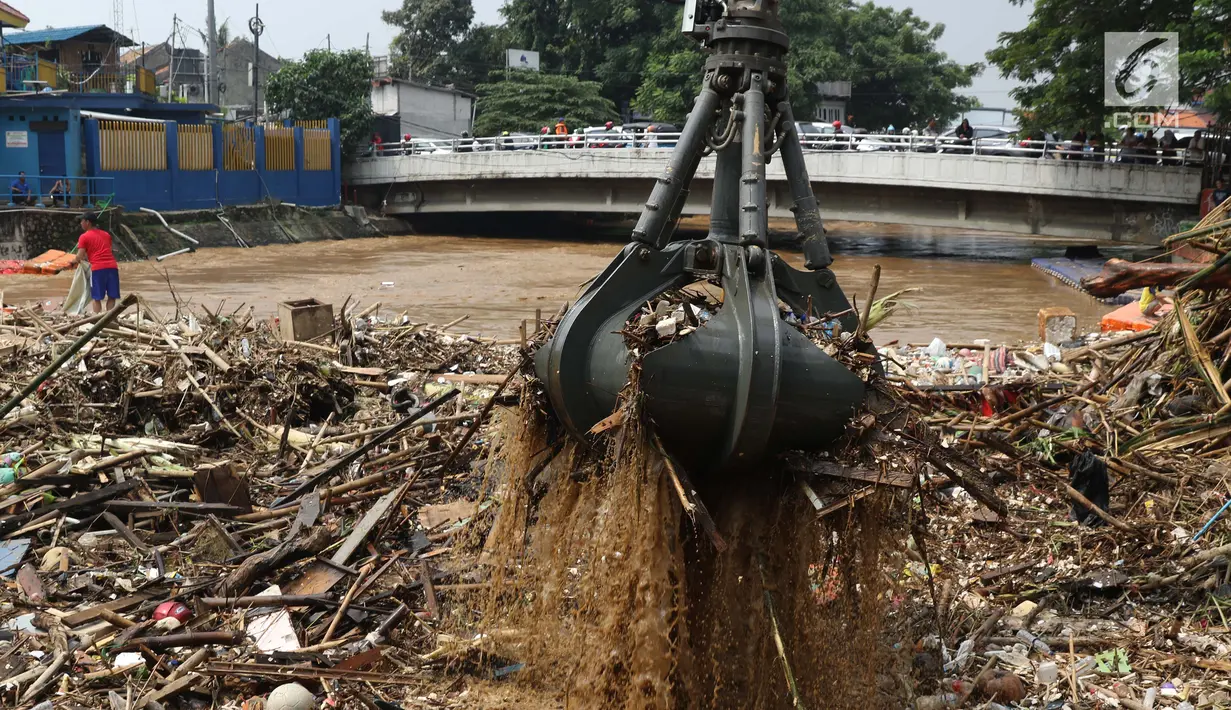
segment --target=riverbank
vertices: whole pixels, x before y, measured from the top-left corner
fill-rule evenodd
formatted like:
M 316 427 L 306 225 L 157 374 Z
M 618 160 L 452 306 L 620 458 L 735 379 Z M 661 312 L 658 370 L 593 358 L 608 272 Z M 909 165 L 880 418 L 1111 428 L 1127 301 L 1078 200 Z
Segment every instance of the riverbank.
M 122 261 L 142 261 L 184 249 L 243 248 L 285 244 L 294 244 L 410 233 L 407 223 L 368 214 L 360 208 L 306 208 L 285 204 L 262 205 L 159 214 L 118 210 L 102 210 L 100 226 L 113 234 L 116 256 Z M 0 260 L 25 260 L 50 250 L 70 251 L 75 248 L 82 211 L 62 209 L 19 208 L 0 210 Z

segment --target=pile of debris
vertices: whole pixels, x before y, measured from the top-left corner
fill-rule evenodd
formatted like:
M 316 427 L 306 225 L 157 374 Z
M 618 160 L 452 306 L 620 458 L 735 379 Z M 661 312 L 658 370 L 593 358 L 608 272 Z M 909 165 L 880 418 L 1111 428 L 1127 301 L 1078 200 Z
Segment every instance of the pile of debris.
M 960 707 L 967 697 L 1037 707 L 1226 707 L 1231 700 L 1231 631 L 1224 608 L 1231 599 L 1231 534 L 1222 518 L 1231 499 L 1227 456 L 1231 449 L 1231 401 L 1224 372 L 1231 357 L 1231 293 L 1204 285 L 1199 278 L 1182 285 L 1173 310 L 1150 331 L 1095 340 L 1061 355 L 1068 372 L 1050 372 L 1046 382 L 987 387 L 975 392 L 912 392 L 907 396 L 917 415 L 938 435 L 946 451 L 974 463 L 983 490 L 995 497 L 991 504 L 947 483 L 940 468 L 922 475 L 928 526 L 910 538 L 902 581 L 909 593 L 900 611 L 915 620 L 914 665 L 920 697 L 915 707 Z M 995 671 L 1004 682 L 998 694 L 981 693 L 979 677 Z
M 436 684 L 436 668 L 454 656 L 436 633 L 443 624 L 442 599 L 476 582 L 449 562 L 448 552 L 464 523 L 489 508 L 478 492 L 494 406 L 504 401 L 522 356 L 517 348 L 377 314 L 376 308 L 342 313 L 330 333 L 314 342 L 286 342 L 248 312 L 186 311 L 169 318 L 130 296 L 109 314 L 74 320 L 19 308 L 0 322 L 15 351 L 0 362 L 0 703 L 6 706 L 146 708 L 239 705 L 268 694 L 268 707 L 316 708 L 320 697 L 350 707 L 406 702 Z

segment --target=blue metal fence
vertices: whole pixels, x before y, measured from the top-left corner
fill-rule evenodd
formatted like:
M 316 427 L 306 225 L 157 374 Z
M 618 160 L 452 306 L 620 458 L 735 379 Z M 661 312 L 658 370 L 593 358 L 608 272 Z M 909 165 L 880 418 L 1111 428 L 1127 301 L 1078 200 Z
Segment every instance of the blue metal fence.
M 294 146 L 293 163 L 278 164 L 293 169 L 269 170 L 265 159 L 266 129 L 260 125 L 252 126 L 251 160 L 240 161 L 245 169 L 227 169 L 241 166 L 226 158 L 227 143 L 224 139 L 224 127 L 218 123 L 212 126 L 212 169 L 201 169 L 199 153 L 193 153 L 193 169 L 181 168 L 181 160 L 188 156 L 180 148 L 180 132 L 176 123 L 165 123 L 165 142 L 150 138 L 141 131 L 114 131 L 92 119 L 86 121 L 84 138 L 87 176 L 114 180 L 114 204 L 131 209 L 179 210 L 210 209 L 225 205 L 255 204 L 270 199 L 306 206 L 334 206 L 341 202 L 341 166 L 340 125 L 336 118 L 327 122 L 332 153 L 327 169 L 315 164 L 310 170 L 304 155 L 304 128 L 288 123 L 283 127 L 292 131 Z M 131 169 L 132 165 L 149 166 L 149 161 L 129 160 L 133 155 L 148 157 L 151 151 L 165 154 L 165 170 Z M 193 137 L 194 149 L 199 150 L 201 136 Z

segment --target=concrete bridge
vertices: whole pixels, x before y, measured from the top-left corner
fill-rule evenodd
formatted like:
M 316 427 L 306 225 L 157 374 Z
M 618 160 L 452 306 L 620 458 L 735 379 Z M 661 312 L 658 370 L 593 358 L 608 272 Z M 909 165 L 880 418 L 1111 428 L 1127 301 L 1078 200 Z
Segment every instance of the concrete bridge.
M 896 152 L 819 151 L 805 154 L 824 219 L 898 224 L 1153 244 L 1177 230 L 1178 222 L 1196 216 L 1201 184 L 1199 168 L 953 154 Z M 360 158 L 349 166 L 344 180 L 365 205 L 413 220 L 416 216 L 488 213 L 638 214 L 665 165 L 668 150 L 625 148 L 621 149 L 550 149 L 398 155 Z M 781 161 L 774 160 L 768 167 L 770 217 L 789 219 L 791 202 Z M 685 215 L 708 214 L 715 159 L 711 156 L 702 162 L 685 209 Z

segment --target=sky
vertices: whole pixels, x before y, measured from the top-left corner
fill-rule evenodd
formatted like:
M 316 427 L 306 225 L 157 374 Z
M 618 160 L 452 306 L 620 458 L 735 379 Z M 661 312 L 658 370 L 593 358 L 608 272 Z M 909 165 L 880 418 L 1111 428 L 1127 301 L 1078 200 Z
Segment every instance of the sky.
M 262 38 L 263 48 L 280 57 L 295 57 L 314 48 L 363 48 L 368 41 L 373 55 L 385 54 L 394 32 L 380 21 L 381 10 L 394 8 L 400 0 L 260 0 L 260 11 L 267 28 Z M 898 9 L 911 8 L 926 21 L 946 24 L 946 31 L 938 47 L 962 63 L 982 62 L 986 51 L 994 47 L 999 33 L 1024 28 L 1029 15 L 1030 2 L 1023 7 L 1012 6 L 1008 0 L 982 0 L 977 3 L 949 0 L 877 0 Z M 203 46 L 196 30 L 205 28 L 206 0 L 117 0 L 123 4 L 125 34 L 140 42 L 155 43 L 166 40 L 171 33 L 174 15 L 183 23 L 183 37 L 190 46 Z M 114 0 L 7 0 L 31 18 L 31 29 L 90 24 L 112 24 Z M 964 92 L 979 99 L 986 106 L 1012 108 L 1008 92 L 1014 83 L 1000 79 L 995 69 L 990 69 Z M 215 0 L 219 24 L 229 18 L 233 34 L 247 31 L 248 20 L 254 13 L 255 3 L 251 0 Z M 474 0 L 477 21 L 492 23 L 501 21 L 498 11 L 504 0 Z

